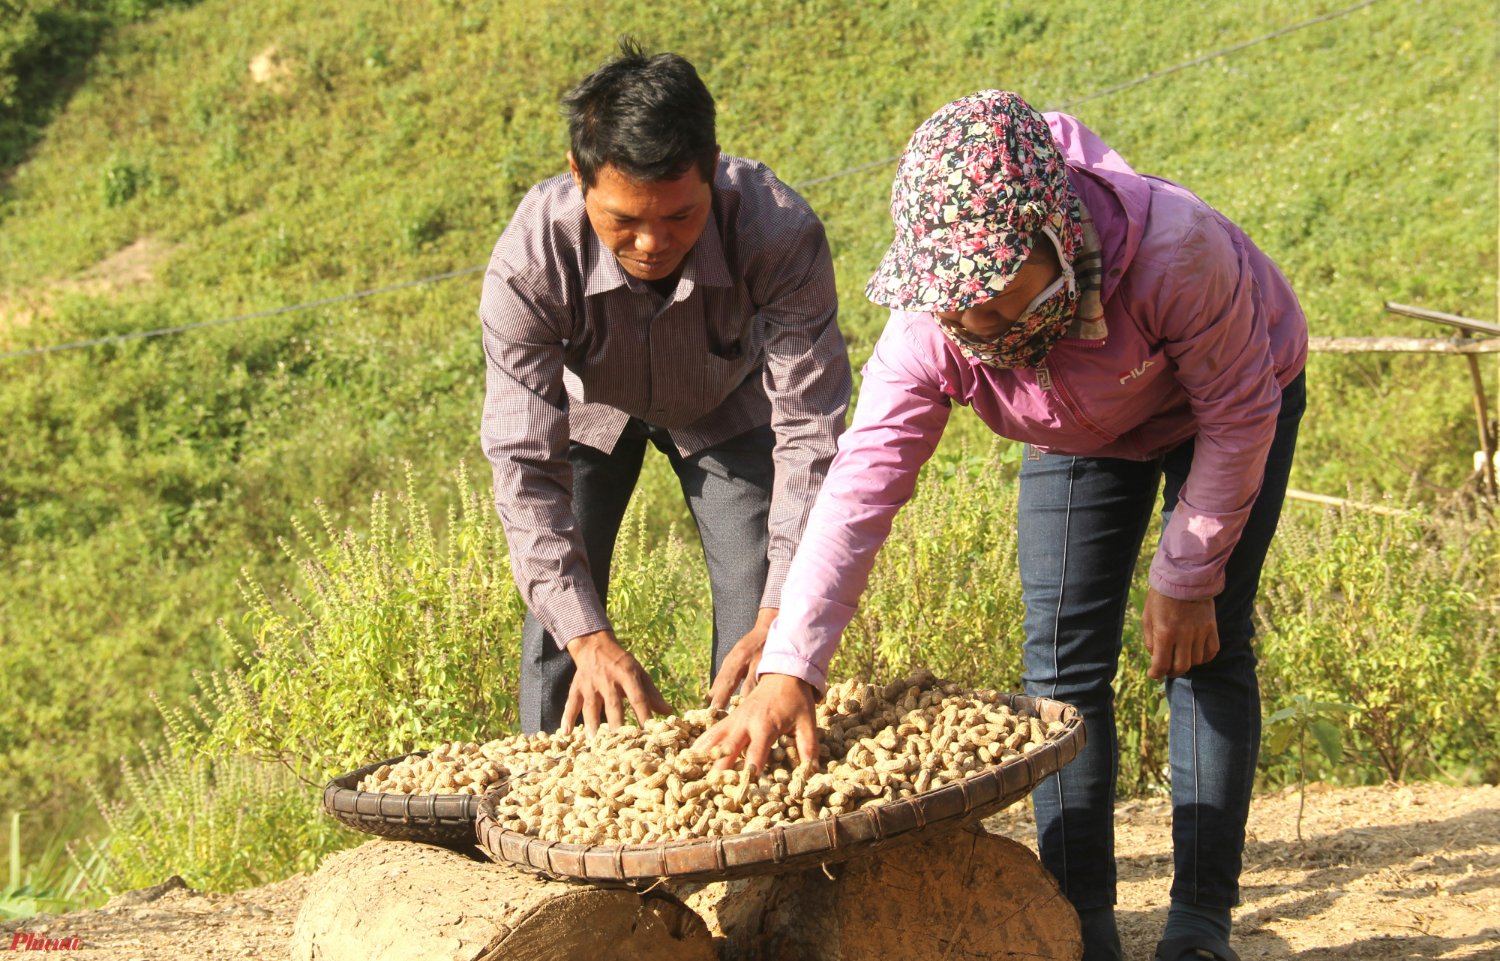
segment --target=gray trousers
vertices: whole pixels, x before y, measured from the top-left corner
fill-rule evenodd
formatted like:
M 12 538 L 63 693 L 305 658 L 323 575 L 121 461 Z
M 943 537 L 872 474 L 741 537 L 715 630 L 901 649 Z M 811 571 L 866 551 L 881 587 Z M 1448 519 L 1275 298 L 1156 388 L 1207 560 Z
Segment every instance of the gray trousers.
M 668 457 L 700 535 L 710 580 L 713 608 L 713 671 L 715 675 L 729 651 L 755 624 L 768 570 L 768 521 L 773 475 L 774 431 L 765 425 L 684 458 L 678 454 L 666 430 L 633 418 L 610 453 L 576 443 L 569 444 L 569 459 L 573 474 L 573 508 L 583 540 L 594 584 L 599 596 L 607 601 L 611 563 L 618 532 L 640 472 L 648 441 Z M 520 682 L 520 724 L 524 734 L 558 729 L 575 669 L 572 658 L 529 612 L 523 625 Z

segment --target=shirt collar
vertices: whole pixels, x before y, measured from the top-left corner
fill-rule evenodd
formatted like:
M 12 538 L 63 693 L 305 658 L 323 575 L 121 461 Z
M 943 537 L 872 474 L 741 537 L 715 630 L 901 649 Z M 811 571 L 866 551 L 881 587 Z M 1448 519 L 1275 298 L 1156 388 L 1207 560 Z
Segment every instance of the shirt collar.
M 716 219 L 711 213 L 698 240 L 686 257 L 674 300 L 686 298 L 696 286 L 731 287 L 733 283 L 724 255 Z M 585 220 L 589 264 L 585 281 L 585 296 L 595 296 L 624 286 L 637 293 L 647 289 L 646 285 L 627 274 L 612 251 L 608 250 Z

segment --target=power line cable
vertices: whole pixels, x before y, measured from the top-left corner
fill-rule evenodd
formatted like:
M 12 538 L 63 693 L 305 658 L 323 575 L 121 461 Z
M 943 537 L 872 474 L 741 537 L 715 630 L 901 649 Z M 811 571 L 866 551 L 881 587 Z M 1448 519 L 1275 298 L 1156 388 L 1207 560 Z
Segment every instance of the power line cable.
M 1205 63 L 1311 26 L 1344 17 L 1373 4 L 1378 0 L 1362 0 L 1352 6 L 1295 23 L 1271 32 L 1167 68 L 1138 77 L 1080 97 L 1049 106 L 1048 110 L 1063 110 L 1141 85 L 1150 81 Z M 865 163 L 805 181 L 793 186 L 798 189 L 897 162 L 900 154 Z
M 0 361 L 95 347 L 115 343 L 175 334 L 331 305 L 470 275 L 485 270 L 487 265 L 478 265 L 398 283 L 365 289 L 332 297 L 200 322 L 115 335 L 88 340 L 0 353 Z M 1192 67 L 1197 66 L 1312 26 L 1341 18 L 1373 4 L 1379 0 L 1362 0 L 1351 6 L 1292 24 L 1260 36 L 1053 106 L 1055 110 L 1066 109 L 1120 92 Z M 857 165 L 793 184 L 797 190 L 894 163 L 900 159 L 898 155 Z

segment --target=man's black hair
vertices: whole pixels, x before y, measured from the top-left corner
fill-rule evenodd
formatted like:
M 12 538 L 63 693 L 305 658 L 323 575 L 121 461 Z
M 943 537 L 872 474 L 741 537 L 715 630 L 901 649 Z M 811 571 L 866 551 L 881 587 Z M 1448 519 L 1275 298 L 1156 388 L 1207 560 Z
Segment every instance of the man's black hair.
M 705 182 L 713 183 L 717 150 L 714 100 L 689 61 L 671 52 L 648 56 L 637 41 L 627 36 L 620 39 L 621 54 L 589 75 L 561 100 L 568 119 L 572 154 L 586 189 L 594 185 L 599 169 L 609 164 L 630 178 L 647 183 L 677 179 L 695 165 Z

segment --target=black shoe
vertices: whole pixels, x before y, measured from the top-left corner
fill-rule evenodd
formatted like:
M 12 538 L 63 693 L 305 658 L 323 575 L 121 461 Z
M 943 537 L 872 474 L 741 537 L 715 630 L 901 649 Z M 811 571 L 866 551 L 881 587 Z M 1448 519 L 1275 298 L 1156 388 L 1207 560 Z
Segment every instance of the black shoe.
M 1198 939 L 1191 937 L 1180 937 L 1158 942 L 1152 961 L 1240 961 L 1238 955 L 1222 942 L 1207 946 Z

